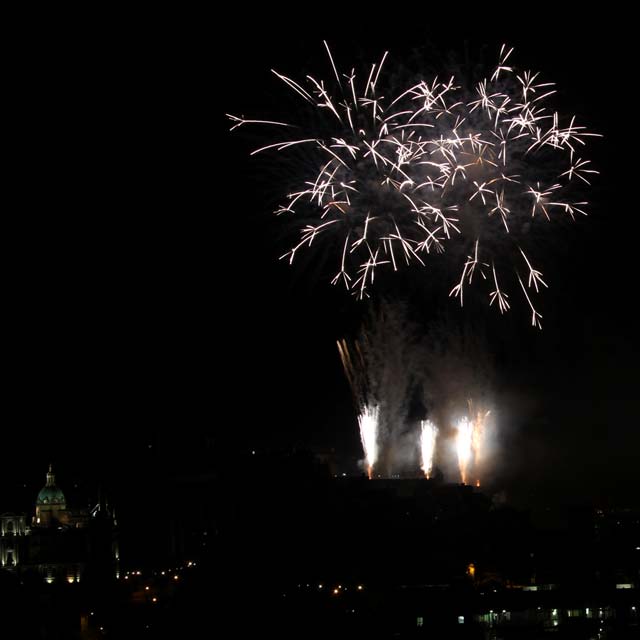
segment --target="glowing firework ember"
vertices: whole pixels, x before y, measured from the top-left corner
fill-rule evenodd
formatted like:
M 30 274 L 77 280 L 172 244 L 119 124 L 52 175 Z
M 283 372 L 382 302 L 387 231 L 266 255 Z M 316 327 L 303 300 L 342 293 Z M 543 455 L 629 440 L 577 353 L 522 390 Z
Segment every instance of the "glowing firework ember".
M 252 154 L 269 151 L 297 153 L 298 167 L 313 165 L 313 171 L 300 175 L 298 188 L 288 194 L 288 201 L 275 213 L 313 216 L 301 226 L 299 239 L 283 257 L 292 262 L 299 251 L 316 241 L 335 241 L 340 264 L 331 283 L 341 283 L 359 297 L 365 296 L 379 268 L 398 270 L 402 264 L 425 264 L 428 256 L 445 252 L 455 273 L 449 294 L 464 303 L 465 289 L 476 281 L 484 284 L 488 301 L 503 313 L 511 308 L 513 292 L 520 292 L 531 313 L 531 324 L 541 327 L 541 316 L 534 306 L 534 295 L 547 285 L 527 245 L 532 235 L 530 228 L 562 216 L 585 215 L 586 202 L 576 195 L 575 186 L 588 183 L 593 170 L 581 150 L 590 134 L 573 117 L 563 118 L 543 105 L 554 92 L 552 83 L 539 81 L 538 73 L 517 70 L 510 62 L 511 50 L 502 47 L 497 66 L 468 93 L 456 78 L 421 80 L 395 96 L 381 95 L 382 69 L 387 53 L 358 80 L 354 70 L 341 74 L 325 42 L 333 76 L 328 82 L 308 76 L 303 84 L 274 71 L 275 75 L 315 112 L 312 125 L 230 116 L 234 129 L 247 123 L 282 129 L 282 138 L 254 150 Z
M 421 467 L 427 479 L 429 478 L 433 467 L 433 459 L 435 451 L 436 440 L 438 432 L 437 428 L 431 421 L 427 420 L 425 421 L 421 421 L 421 435 L 420 439 L 421 461 Z
M 473 424 L 466 418 L 462 418 L 457 425 L 457 430 L 456 447 L 462 483 L 466 484 L 467 480 L 467 468 L 472 456 Z
M 361 414 L 358 419 L 360 430 L 360 434 L 365 456 L 367 467 L 367 473 L 370 480 L 372 477 L 373 467 L 377 459 L 378 451 L 377 441 L 378 433 L 378 422 L 379 410 L 377 406 L 365 406 Z

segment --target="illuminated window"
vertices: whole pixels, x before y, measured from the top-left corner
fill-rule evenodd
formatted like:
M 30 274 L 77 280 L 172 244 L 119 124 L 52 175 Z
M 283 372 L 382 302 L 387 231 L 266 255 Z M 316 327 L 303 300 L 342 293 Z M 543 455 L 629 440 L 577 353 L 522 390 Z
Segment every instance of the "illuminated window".
M 458 616 L 458 623 L 460 624 L 464 624 L 465 620 L 464 616 Z
M 424 618 L 420 616 L 418 617 L 417 618 L 417 625 L 418 627 L 422 627 L 424 624 Z

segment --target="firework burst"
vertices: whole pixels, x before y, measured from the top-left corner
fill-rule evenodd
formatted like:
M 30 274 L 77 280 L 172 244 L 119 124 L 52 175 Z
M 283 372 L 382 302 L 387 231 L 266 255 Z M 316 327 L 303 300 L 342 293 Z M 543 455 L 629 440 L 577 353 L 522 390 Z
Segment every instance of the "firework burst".
M 586 214 L 587 202 L 577 196 L 576 186 L 588 184 L 595 171 L 582 153 L 590 133 L 572 117 L 565 118 L 545 105 L 554 92 L 552 83 L 542 81 L 537 73 L 518 70 L 511 62 L 512 50 L 502 46 L 497 65 L 469 91 L 464 81 L 456 78 L 420 80 L 394 96 L 381 90 L 386 53 L 358 79 L 354 70 L 340 72 L 325 42 L 333 76 L 327 81 L 308 76 L 303 84 L 274 71 L 274 75 L 316 114 L 312 121 L 322 120 L 321 126 L 230 116 L 232 129 L 253 123 L 282 131 L 282 137 L 251 152 L 302 152 L 314 168 L 310 175 L 301 172 L 299 187 L 291 192 L 277 214 L 295 214 L 302 221 L 298 240 L 282 258 L 292 263 L 300 251 L 322 241 L 336 244 L 339 265 L 331 283 L 342 285 L 359 297 L 366 296 L 379 268 L 397 270 L 403 265 L 424 264 L 443 253 L 452 274 L 448 293 L 463 305 L 467 288 L 482 282 L 488 303 L 503 313 L 509 310 L 517 293 L 530 310 L 532 325 L 541 327 L 541 315 L 534 305 L 535 294 L 548 285 L 529 247 L 533 228 L 559 218 Z

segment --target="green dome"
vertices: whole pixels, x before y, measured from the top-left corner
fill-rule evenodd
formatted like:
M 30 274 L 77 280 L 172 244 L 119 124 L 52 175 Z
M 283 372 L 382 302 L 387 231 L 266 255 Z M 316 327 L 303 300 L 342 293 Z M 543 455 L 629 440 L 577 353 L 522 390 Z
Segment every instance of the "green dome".
M 57 486 L 53 485 L 54 486 L 46 486 L 39 492 L 36 503 L 39 505 L 48 504 L 65 504 L 65 498 L 63 493 Z
M 55 485 L 55 477 L 52 471 L 51 465 L 50 465 L 45 487 L 42 488 L 38 495 L 36 503 L 38 505 L 65 505 L 65 497 L 62 491 Z

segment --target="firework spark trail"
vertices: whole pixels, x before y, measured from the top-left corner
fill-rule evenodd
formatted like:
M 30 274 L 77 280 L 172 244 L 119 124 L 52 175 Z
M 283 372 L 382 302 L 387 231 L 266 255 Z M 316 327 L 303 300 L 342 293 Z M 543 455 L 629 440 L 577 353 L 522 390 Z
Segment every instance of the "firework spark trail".
M 433 466 L 433 461 L 438 431 L 437 427 L 429 420 L 421 421 L 420 451 L 421 449 L 421 467 L 427 479 L 429 479 Z
M 350 351 L 347 343 L 345 339 L 336 341 L 343 369 L 353 395 L 356 406 L 362 406 L 363 402 L 361 385 L 358 379 L 359 372 L 354 365 Z
M 467 480 L 467 468 L 472 456 L 472 442 L 473 424 L 466 418 L 462 418 L 457 424 L 456 448 L 462 483 L 466 484 Z
M 300 187 L 276 213 L 299 214 L 304 203 L 316 221 L 301 227 L 300 240 L 282 257 L 290 262 L 316 239 L 336 237 L 341 265 L 331 283 L 341 283 L 360 298 L 367 295 L 378 268 L 397 269 L 410 263 L 427 264 L 427 255 L 452 253 L 452 270 L 460 270 L 449 295 L 464 303 L 464 289 L 472 284 L 474 274 L 489 285 L 488 301 L 502 313 L 510 310 L 511 291 L 521 289 L 532 312 L 532 325 L 542 327 L 531 295 L 543 281 L 541 272 L 533 267 L 522 246 L 529 238 L 529 226 L 584 212 L 587 202 L 574 200 L 572 187 L 579 183 L 587 184 L 594 173 L 589 160 L 575 155 L 592 135 L 572 117 L 566 125 L 560 115 L 543 105 L 554 94 L 553 83 L 538 81 L 538 73 L 518 70 L 510 59 L 513 50 L 502 46 L 497 66 L 478 83 L 471 95 L 453 75 L 447 81 L 421 80 L 393 97 L 377 94 L 386 55 L 369 69 L 363 85 L 354 71 L 342 75 L 325 41 L 333 76 L 329 82 L 306 76 L 306 87 L 281 73 L 272 73 L 325 120 L 310 135 L 296 136 L 294 132 L 312 128 L 281 121 L 230 116 L 233 130 L 243 125 L 278 127 L 284 137 L 252 152 L 305 150 L 315 167 L 315 176 L 301 176 Z M 455 263 L 461 254 L 463 265 Z
M 377 441 L 378 437 L 379 411 L 378 406 L 365 406 L 361 414 L 358 418 L 361 439 L 364 451 L 367 468 L 367 473 L 370 480 L 372 478 L 373 468 L 378 456 L 378 445 Z

